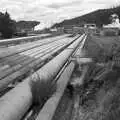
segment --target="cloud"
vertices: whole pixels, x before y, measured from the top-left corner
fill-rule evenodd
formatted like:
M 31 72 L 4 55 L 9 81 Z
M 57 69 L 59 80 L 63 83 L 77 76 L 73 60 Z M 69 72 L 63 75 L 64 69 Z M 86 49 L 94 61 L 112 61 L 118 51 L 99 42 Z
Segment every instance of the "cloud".
M 82 0 L 76 0 L 68 2 L 63 3 L 65 2 L 57 3 L 53 3 L 47 6 L 50 8 L 58 9 L 66 6 L 72 6 L 78 4 L 80 4 L 84 1 Z
M 106 7 L 110 6 L 108 7 L 120 4 L 120 0 L 84 0 L 84 3 L 91 4 L 95 4 L 100 5 L 101 4 L 106 6 Z

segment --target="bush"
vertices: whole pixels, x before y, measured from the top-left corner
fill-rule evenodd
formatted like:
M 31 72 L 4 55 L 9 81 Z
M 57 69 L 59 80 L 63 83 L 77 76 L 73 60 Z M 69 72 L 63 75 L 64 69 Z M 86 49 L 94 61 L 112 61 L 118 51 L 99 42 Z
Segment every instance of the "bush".
M 105 30 L 104 33 L 105 36 L 114 36 L 118 35 L 118 31 L 113 29 L 114 30 L 111 29 L 107 29 L 109 30 Z
M 53 94 L 56 90 L 56 84 L 51 81 L 48 80 L 48 81 L 45 80 L 40 78 L 38 74 L 37 73 L 37 77 L 36 78 L 32 78 L 31 83 L 30 81 L 32 95 L 33 99 L 33 104 L 42 106 Z
M 0 31 L 1 33 L 3 38 L 11 38 L 16 30 L 15 24 L 16 22 L 10 18 L 10 15 L 6 12 L 5 14 L 1 13 L 0 16 Z

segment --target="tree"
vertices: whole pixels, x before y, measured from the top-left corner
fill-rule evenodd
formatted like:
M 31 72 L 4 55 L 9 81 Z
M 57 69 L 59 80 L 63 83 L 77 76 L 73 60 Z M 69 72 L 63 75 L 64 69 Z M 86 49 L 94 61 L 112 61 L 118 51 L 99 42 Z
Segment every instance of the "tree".
M 5 14 L 1 13 L 0 16 L 0 31 L 2 35 L 3 38 L 11 38 L 13 35 L 16 29 L 15 24 L 16 22 L 10 18 L 10 16 L 8 12 L 5 12 Z

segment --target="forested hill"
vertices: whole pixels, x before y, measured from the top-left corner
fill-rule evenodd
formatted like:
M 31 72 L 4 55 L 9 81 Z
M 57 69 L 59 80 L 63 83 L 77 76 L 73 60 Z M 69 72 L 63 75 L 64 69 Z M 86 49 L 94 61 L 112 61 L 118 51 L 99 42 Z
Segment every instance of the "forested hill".
M 64 22 L 58 23 L 53 25 L 52 27 L 60 27 L 68 25 L 73 25 L 78 24 L 83 25 L 85 23 L 94 23 L 98 26 L 100 27 L 101 26 L 104 24 L 109 24 L 109 19 L 110 15 L 114 13 L 118 14 L 119 18 L 120 16 L 120 6 L 119 6 L 117 7 L 116 7 L 108 9 L 104 9 L 95 11 L 82 16 L 67 20 L 62 21 Z

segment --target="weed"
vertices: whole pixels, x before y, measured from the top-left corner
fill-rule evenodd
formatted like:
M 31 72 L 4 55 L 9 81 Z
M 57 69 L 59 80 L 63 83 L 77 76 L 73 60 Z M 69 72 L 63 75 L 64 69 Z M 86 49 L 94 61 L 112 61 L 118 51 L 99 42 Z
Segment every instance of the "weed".
M 56 84 L 53 82 L 49 80 L 45 80 L 41 78 L 39 78 L 41 77 L 37 74 L 36 78 L 32 78 L 31 82 L 30 83 L 31 89 L 33 100 L 33 104 L 36 105 L 40 105 L 40 106 L 44 104 L 53 94 L 56 90 Z

